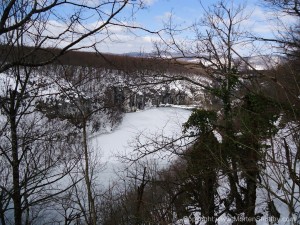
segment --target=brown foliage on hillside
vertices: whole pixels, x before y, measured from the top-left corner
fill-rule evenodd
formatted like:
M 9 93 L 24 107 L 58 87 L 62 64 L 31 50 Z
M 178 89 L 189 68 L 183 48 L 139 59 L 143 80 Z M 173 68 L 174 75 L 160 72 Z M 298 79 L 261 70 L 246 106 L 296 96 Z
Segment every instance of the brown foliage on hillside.
M 181 73 L 190 71 L 182 64 L 175 63 L 170 61 L 161 59 L 146 57 L 135 57 L 124 55 L 118 55 L 105 53 L 101 53 L 78 51 L 68 51 L 52 63 L 56 64 L 65 65 L 94 67 L 96 68 L 115 69 L 130 72 L 139 70 L 158 71 L 156 70 Z M 41 49 L 42 48 L 37 49 L 32 47 L 13 47 L 1 45 L 0 48 L 0 59 L 2 63 L 14 61 L 20 62 L 19 61 L 31 63 L 36 63 L 43 62 L 49 59 L 58 54 L 62 50 L 58 49 L 47 48 Z

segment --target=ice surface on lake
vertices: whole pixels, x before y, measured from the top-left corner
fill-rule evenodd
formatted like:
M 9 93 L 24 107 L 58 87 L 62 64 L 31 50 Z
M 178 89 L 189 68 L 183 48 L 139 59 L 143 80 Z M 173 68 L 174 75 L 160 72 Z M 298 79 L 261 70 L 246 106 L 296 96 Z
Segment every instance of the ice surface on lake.
M 112 174 L 112 170 L 119 166 L 118 156 L 131 153 L 137 136 L 144 137 L 144 141 L 148 137 L 158 134 L 162 134 L 170 137 L 182 135 L 182 124 L 186 122 L 192 111 L 178 108 L 171 108 L 159 107 L 137 112 L 124 114 L 125 116 L 121 124 L 117 129 L 110 133 L 90 136 L 90 146 L 94 153 L 99 157 L 101 162 L 107 163 L 107 169 L 103 171 L 101 177 L 104 179 L 110 179 Z

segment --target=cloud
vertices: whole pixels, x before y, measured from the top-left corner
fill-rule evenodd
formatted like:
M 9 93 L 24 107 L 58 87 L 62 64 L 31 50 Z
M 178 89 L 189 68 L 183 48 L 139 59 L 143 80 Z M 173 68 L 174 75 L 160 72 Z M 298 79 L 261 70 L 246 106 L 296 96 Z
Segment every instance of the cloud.
M 161 21 L 165 21 L 169 20 L 173 15 L 174 17 L 174 14 L 172 12 L 168 11 L 166 12 L 165 12 L 161 15 L 156 16 L 156 19 Z
M 152 39 L 149 37 L 142 37 L 138 38 L 132 38 L 132 40 L 128 40 L 125 42 L 103 42 L 97 45 L 97 47 L 100 51 L 105 52 L 113 53 L 118 54 L 128 53 L 133 52 L 151 52 L 153 48 L 153 45 L 151 41 L 150 42 L 148 41 Z
M 140 25 L 134 23 L 130 24 L 126 22 L 119 22 L 123 26 L 109 25 L 95 34 L 84 39 L 73 48 L 88 48 L 94 44 L 97 46 L 100 51 L 120 54 L 130 52 L 138 52 L 142 51 L 147 52 L 151 52 L 154 40 L 158 40 L 158 37 L 154 35 L 134 29 L 127 28 L 126 25 L 137 26 Z M 37 20 L 35 26 L 32 27 L 26 40 L 28 45 L 34 45 L 35 41 L 40 37 L 49 37 L 43 46 L 44 47 L 49 47 L 62 48 L 71 43 L 83 34 L 92 30 L 100 26 L 103 22 L 92 22 L 84 25 L 78 24 L 74 25 L 71 31 L 65 32 L 69 28 L 67 23 L 60 21 L 52 20 L 42 25 Z M 41 33 L 39 26 L 44 28 Z M 58 35 L 60 39 L 57 39 Z
M 119 54 L 133 52 L 152 52 L 153 50 L 153 42 L 160 40 L 157 36 L 151 34 L 147 34 L 139 36 L 137 36 L 131 33 L 121 33 L 119 34 L 115 34 L 108 39 L 107 39 L 102 42 L 97 44 L 98 49 L 104 52 L 107 52 Z
M 154 4 L 157 0 L 143 0 L 143 3 L 148 6 L 150 6 Z
M 252 12 L 247 25 L 251 25 L 253 32 L 257 33 L 258 34 L 269 34 L 284 30 L 285 29 L 296 22 L 296 18 L 292 16 L 279 11 L 274 12 L 264 10 L 263 8 L 257 7 L 252 11 Z
M 161 15 L 156 16 L 155 18 L 158 22 L 163 23 L 168 23 L 171 19 L 172 23 L 179 25 L 187 21 L 181 17 L 176 15 L 174 12 L 170 11 L 167 11 L 165 12 Z

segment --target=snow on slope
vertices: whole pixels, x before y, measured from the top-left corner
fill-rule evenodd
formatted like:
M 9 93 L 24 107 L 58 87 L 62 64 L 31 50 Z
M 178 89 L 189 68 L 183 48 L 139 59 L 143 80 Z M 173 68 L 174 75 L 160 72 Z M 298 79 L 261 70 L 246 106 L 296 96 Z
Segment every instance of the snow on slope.
M 138 112 L 126 114 L 122 123 L 116 130 L 110 133 L 106 134 L 95 135 L 90 137 L 90 143 L 96 153 L 101 155 L 102 157 L 101 161 L 108 162 L 106 170 L 100 176 L 101 183 L 104 187 L 111 182 L 115 181 L 117 177 L 114 173 L 114 169 L 119 170 L 121 167 L 116 155 L 127 153 L 132 153 L 132 147 L 130 147 L 135 140 L 135 136 L 142 134 L 145 136 L 150 136 L 155 133 L 163 133 L 170 136 L 175 135 L 180 135 L 182 124 L 187 120 L 191 113 L 191 111 L 179 108 L 174 108 L 160 107 Z M 257 194 L 257 212 L 263 213 L 262 218 L 258 219 L 257 224 L 260 225 L 267 225 L 272 217 L 268 217 L 266 209 L 266 205 L 270 197 L 265 191 L 266 190 L 258 187 Z M 298 223 L 292 223 L 294 219 L 289 217 L 289 213 L 286 205 L 278 201 L 275 197 L 274 201 L 277 208 L 281 214 L 280 220 L 278 221 L 278 225 L 296 224 Z M 228 225 L 232 224 L 232 219 L 224 215 L 218 219 L 220 224 Z M 177 225 L 190 225 L 189 221 L 185 218 L 177 221 Z M 269 186 L 275 194 L 280 194 L 277 189 L 276 183 Z M 274 175 L 267 171 L 269 178 L 274 178 Z M 200 216 L 197 221 L 204 225 L 205 221 L 199 221 Z M 226 181 L 222 182 L 222 186 L 226 185 Z M 281 172 L 279 173 L 283 174 L 285 173 Z
M 170 137 L 173 136 L 180 136 L 182 129 L 182 124 L 186 122 L 192 111 L 178 108 L 166 108 L 153 108 L 143 111 L 125 114 L 125 116 L 121 124 L 117 129 L 110 133 L 104 134 L 94 135 L 90 137 L 90 146 L 96 155 L 101 157 L 100 162 L 107 162 L 107 169 L 101 175 L 102 181 L 107 179 L 105 178 L 111 178 L 113 169 L 117 169 L 120 164 L 117 156 L 119 155 L 132 153 L 132 149 L 137 136 L 143 136 L 145 141 L 146 137 L 156 134 L 163 134 Z

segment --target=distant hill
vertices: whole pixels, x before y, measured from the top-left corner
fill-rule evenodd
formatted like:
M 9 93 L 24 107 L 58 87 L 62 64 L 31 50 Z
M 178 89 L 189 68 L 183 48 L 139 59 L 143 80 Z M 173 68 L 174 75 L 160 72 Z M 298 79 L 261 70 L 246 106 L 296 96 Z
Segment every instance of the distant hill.
M 52 63 L 57 64 L 65 65 L 82 66 L 86 66 L 98 68 L 103 68 L 121 70 L 131 71 L 142 70 L 156 70 L 167 71 L 179 73 L 188 71 L 185 66 L 168 61 L 151 57 L 144 55 L 137 55 L 137 53 L 133 53 L 128 55 L 120 55 L 104 53 L 100 53 L 80 51 L 68 51 Z M 54 56 L 59 54 L 60 49 L 47 48 L 43 49 L 36 49 L 32 47 L 25 47 L 19 48 L 2 45 L 0 45 L 0 60 L 3 62 L 8 62 L 19 61 L 31 63 L 37 63 L 49 60 Z

